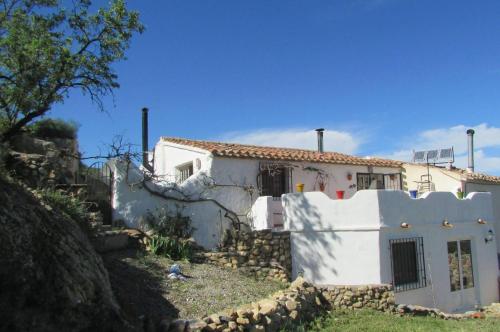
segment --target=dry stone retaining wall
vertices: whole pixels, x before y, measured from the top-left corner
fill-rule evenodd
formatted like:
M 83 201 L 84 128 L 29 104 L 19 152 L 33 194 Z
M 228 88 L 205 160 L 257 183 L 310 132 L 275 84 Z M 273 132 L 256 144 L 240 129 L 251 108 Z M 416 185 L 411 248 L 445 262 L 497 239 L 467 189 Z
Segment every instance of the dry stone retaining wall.
M 165 321 L 161 323 L 164 331 L 220 331 L 224 332 L 235 331 L 278 331 L 288 326 L 292 326 L 302 322 L 311 320 L 327 310 L 338 309 L 352 309 L 364 307 L 387 311 L 394 311 L 394 296 L 391 286 L 383 285 L 359 287 L 343 286 L 332 288 L 318 288 L 306 282 L 301 278 L 297 278 L 288 289 L 278 292 L 266 299 L 238 308 L 207 316 L 200 319 L 190 320 L 177 320 L 171 323 Z
M 238 269 L 244 273 L 263 279 L 276 279 L 285 282 L 290 280 L 291 276 L 291 265 L 290 232 L 274 232 L 270 230 L 259 230 L 261 231 L 241 232 L 228 233 L 221 249 L 215 252 L 207 252 L 203 254 L 205 260 L 219 266 L 229 268 Z

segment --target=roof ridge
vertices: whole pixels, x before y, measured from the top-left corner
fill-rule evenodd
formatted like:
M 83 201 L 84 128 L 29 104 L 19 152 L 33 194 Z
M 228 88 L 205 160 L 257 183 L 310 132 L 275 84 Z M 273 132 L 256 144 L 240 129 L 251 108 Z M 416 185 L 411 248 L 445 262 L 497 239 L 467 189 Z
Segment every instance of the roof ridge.
M 166 141 L 173 140 L 178 140 L 194 142 L 227 145 L 233 145 L 247 147 L 257 148 L 280 149 L 291 150 L 296 151 L 316 153 L 322 154 L 326 154 L 328 153 L 341 155 L 343 156 L 359 158 L 368 160 L 372 159 L 385 160 L 398 161 L 394 160 L 385 158 L 368 156 L 358 156 L 344 153 L 335 151 L 328 151 L 320 152 L 316 150 L 278 146 L 260 145 L 250 144 L 231 142 L 227 142 L 207 140 L 191 139 L 178 137 L 168 136 L 161 136 L 161 139 Z
M 352 155 L 331 151 L 320 152 L 316 150 L 300 149 L 296 148 L 267 146 L 235 143 L 188 139 L 184 138 L 162 136 L 160 140 L 182 145 L 186 145 L 208 151 L 216 155 L 224 157 L 247 158 L 305 161 L 327 163 L 370 165 L 394 167 L 400 167 L 403 162 L 394 160 L 375 157 L 365 157 Z

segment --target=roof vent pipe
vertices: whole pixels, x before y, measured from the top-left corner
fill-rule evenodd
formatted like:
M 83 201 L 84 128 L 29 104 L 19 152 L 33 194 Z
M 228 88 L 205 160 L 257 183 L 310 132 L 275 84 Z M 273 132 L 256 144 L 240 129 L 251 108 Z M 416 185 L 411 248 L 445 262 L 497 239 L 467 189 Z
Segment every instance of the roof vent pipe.
M 319 128 L 315 130 L 317 132 L 318 148 L 318 152 L 323 153 L 324 151 L 323 136 L 324 128 Z
M 144 168 L 149 170 L 150 168 L 148 157 L 148 108 L 144 107 L 143 109 L 142 107 L 142 154 L 143 164 Z
M 473 137 L 475 132 L 472 128 L 467 130 L 468 142 L 468 163 L 467 172 L 469 173 L 473 173 L 474 171 L 474 137 Z

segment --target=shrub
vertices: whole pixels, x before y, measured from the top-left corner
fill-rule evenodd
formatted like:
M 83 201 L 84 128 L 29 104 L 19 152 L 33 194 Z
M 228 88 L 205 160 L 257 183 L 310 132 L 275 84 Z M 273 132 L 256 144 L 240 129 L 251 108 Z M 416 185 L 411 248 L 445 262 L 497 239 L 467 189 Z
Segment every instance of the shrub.
M 190 217 L 182 215 L 182 209 L 177 206 L 176 212 L 172 214 L 165 208 L 158 209 L 154 212 L 148 211 L 144 218 L 143 225 L 144 223 L 145 228 L 149 229 L 156 233 L 167 236 L 172 236 L 182 238 L 191 238 L 194 229 L 191 225 L 191 221 Z
M 194 229 L 191 225 L 191 218 L 183 216 L 179 208 L 174 215 L 170 215 L 165 209 L 161 209 L 154 213 L 149 212 L 145 217 L 146 224 L 153 232 L 148 244 L 149 249 L 153 254 L 160 255 L 176 260 L 182 259 L 189 260 L 192 258 L 193 250 L 192 242 L 190 239 Z
M 29 130 L 35 137 L 44 138 L 58 138 L 75 139 L 77 136 L 78 126 L 75 122 L 58 119 L 49 119 L 43 119 L 34 123 L 33 125 L 29 126 Z
M 5 164 L 8 154 L 8 147 L 7 143 L 1 143 L 0 141 L 0 171 L 4 171 L 5 169 Z
M 165 236 L 158 234 L 153 234 L 149 240 L 149 248 L 152 253 L 156 255 L 161 255 L 174 260 L 190 260 L 192 257 L 192 249 L 191 242 L 187 239 L 182 239 L 174 237 L 169 236 Z
M 44 189 L 39 192 L 43 200 L 47 203 L 52 207 L 57 209 L 61 211 L 74 220 L 80 223 L 85 222 L 87 217 L 88 212 L 88 208 L 85 203 L 76 198 L 69 195 L 63 192 L 57 190 L 49 189 Z
M 0 114 L 0 137 L 2 134 L 7 128 L 8 130 L 9 122 L 7 118 L 8 117 L 3 116 Z

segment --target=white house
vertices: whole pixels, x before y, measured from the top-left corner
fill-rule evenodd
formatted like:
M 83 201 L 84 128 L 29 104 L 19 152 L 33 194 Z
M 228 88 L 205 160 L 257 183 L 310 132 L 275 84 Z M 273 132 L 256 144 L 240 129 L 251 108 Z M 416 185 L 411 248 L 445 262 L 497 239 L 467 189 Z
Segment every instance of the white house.
M 349 198 L 359 190 L 368 189 L 401 189 L 401 163 L 385 159 L 356 157 L 334 152 L 322 152 L 310 150 L 256 146 L 228 143 L 202 141 L 174 138 L 162 137 L 154 149 L 154 168 L 157 175 L 167 181 L 181 184 L 200 173 L 205 174 L 212 179 L 219 189 L 219 194 L 213 193 L 221 203 L 232 208 L 239 216 L 257 229 L 264 228 L 273 228 L 282 226 L 282 213 L 281 194 L 296 192 L 298 183 L 304 185 L 304 191 L 322 191 L 331 199 Z
M 347 285 L 394 284 L 396 303 L 414 304 L 438 308 L 447 312 L 463 311 L 498 301 L 498 294 L 495 239 L 494 234 L 494 220 L 490 193 L 472 193 L 462 200 L 457 199 L 453 194 L 444 192 L 428 192 L 418 199 L 412 199 L 403 191 L 369 190 L 357 192 L 351 199 L 340 201 L 332 200 L 320 192 L 289 194 L 283 196 L 285 216 L 283 227 L 291 232 L 293 277 L 303 273 L 305 279 L 320 285 Z
M 143 216 L 159 207 L 165 207 L 171 210 L 179 207 L 190 216 L 197 231 L 194 236 L 201 244 L 208 248 L 216 246 L 224 229 L 231 227 L 235 215 L 240 223 L 254 229 L 279 228 L 283 226 L 281 194 L 297 192 L 297 184 L 303 184 L 304 191 L 322 191 L 332 199 L 348 199 L 361 189 L 401 189 L 401 162 L 375 158 L 364 158 L 333 152 L 257 146 L 162 137 L 155 146 L 152 154 L 154 174 L 154 181 L 147 181 L 149 190 L 140 184 L 142 180 L 142 172 L 130 165 L 113 164 L 115 176 L 113 202 L 113 218 L 122 220 L 130 227 L 140 227 Z M 176 198 L 185 198 L 196 202 L 165 201 L 151 191 L 165 193 Z

